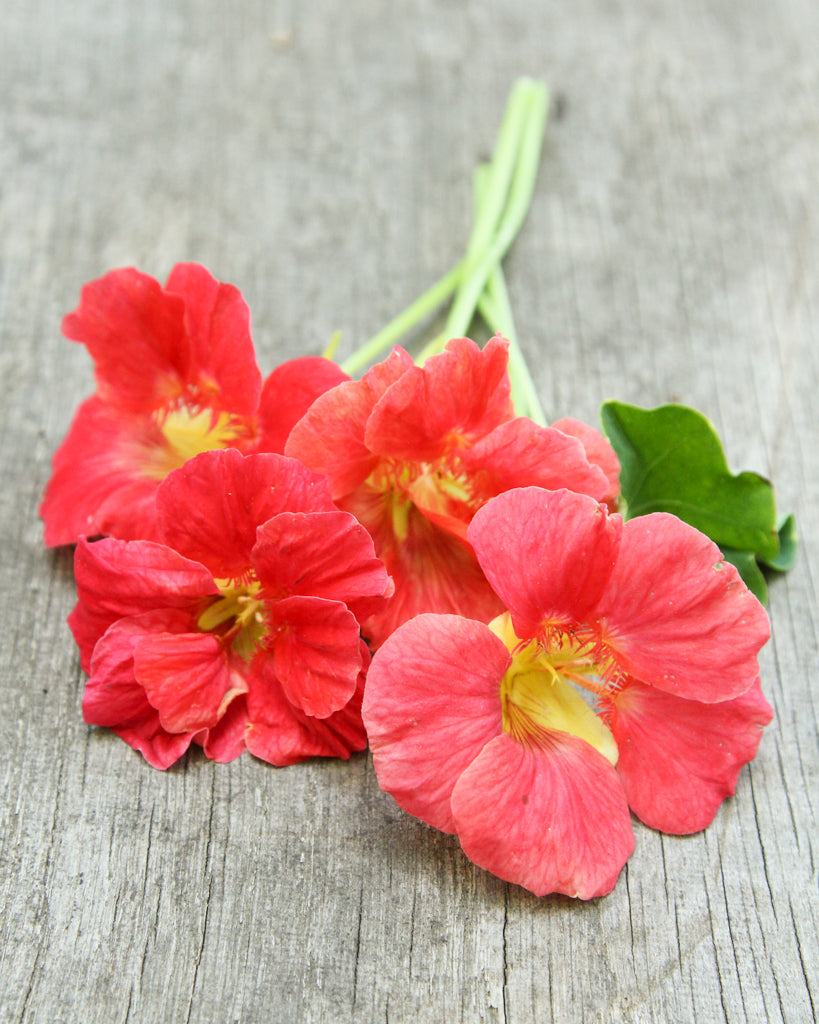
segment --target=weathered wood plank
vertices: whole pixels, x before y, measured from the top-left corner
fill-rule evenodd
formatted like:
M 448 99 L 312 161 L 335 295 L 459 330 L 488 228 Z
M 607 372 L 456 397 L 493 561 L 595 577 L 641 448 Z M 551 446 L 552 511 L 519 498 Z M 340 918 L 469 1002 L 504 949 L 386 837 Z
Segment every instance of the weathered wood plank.
M 819 8 L 808 0 L 649 5 L 492 3 L 218 2 L 64 3 L 11 3 L 0 39 L 3 142 L 0 153 L 0 613 L 5 639 L 0 652 L 0 1019 L 12 1021 L 487 1021 L 520 1022 L 811 1021 L 819 1008 L 817 859 L 817 603 L 819 475 L 815 397 L 819 381 L 819 66 Z M 300 352 L 318 352 L 337 327 L 350 351 L 459 258 L 469 227 L 471 169 L 490 151 L 508 89 L 521 72 L 548 78 L 556 95 L 536 199 L 506 268 L 520 335 L 548 412 L 594 420 L 607 396 L 652 406 L 675 398 L 701 408 L 719 427 L 733 466 L 767 472 L 777 484 L 783 509 L 797 511 L 803 542 L 799 566 L 771 587 L 772 640 L 762 655 L 762 681 L 777 714 L 756 759 L 707 833 L 687 838 L 662 837 L 636 824 L 637 850 L 610 897 L 585 906 L 563 898 L 538 900 L 473 868 L 449 838 L 406 818 L 378 789 L 368 756 L 277 771 L 247 757 L 220 767 L 192 754 L 179 769 L 157 773 L 115 737 L 81 722 L 82 675 L 64 619 L 74 601 L 70 554 L 45 552 L 35 511 L 54 450 L 91 383 L 88 358 L 58 335 L 60 316 L 75 305 L 82 282 L 130 262 L 161 278 L 178 259 L 197 259 L 242 288 L 251 306 L 262 369 Z

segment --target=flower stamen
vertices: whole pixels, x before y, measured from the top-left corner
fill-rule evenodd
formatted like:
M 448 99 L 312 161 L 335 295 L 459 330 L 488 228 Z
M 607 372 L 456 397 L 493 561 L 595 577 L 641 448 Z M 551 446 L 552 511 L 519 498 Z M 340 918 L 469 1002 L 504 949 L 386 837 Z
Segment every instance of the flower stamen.
M 556 630 L 550 631 L 551 645 L 539 639 L 521 640 L 514 634 L 509 613 L 504 613 L 491 623 L 490 627 L 503 641 L 512 655 L 512 663 L 501 681 L 500 692 L 503 730 L 519 743 L 541 745 L 549 730 L 568 732 L 585 740 L 597 749 L 614 765 L 617 760 L 617 749 L 610 731 L 589 706 L 575 687 L 591 692 L 600 701 L 609 695 L 608 666 L 595 660 L 596 645 L 584 638 L 578 642 L 572 634 Z
M 263 601 L 260 597 L 260 584 L 254 581 L 238 586 L 231 585 L 228 581 L 220 581 L 226 583 L 225 587 L 220 586 L 222 596 L 218 598 L 204 610 L 197 620 L 198 628 L 205 632 L 217 633 L 226 644 L 230 644 L 239 656 L 249 662 L 266 630 Z

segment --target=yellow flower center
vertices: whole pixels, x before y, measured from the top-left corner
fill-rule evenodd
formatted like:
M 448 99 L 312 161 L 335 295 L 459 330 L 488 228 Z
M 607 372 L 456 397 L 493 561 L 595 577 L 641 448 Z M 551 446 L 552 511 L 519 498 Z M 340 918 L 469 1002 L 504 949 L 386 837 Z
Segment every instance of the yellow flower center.
M 536 640 L 522 641 L 515 635 L 509 614 L 504 612 L 488 626 L 505 644 L 512 655 L 512 663 L 501 681 L 500 692 L 503 730 L 521 744 L 535 742 L 547 731 L 555 730 L 570 733 L 589 743 L 614 765 L 618 757 L 617 747 L 611 732 L 574 686 L 580 686 L 598 695 L 605 693 L 605 677 L 608 670 L 604 660 L 592 646 L 565 633 L 556 632 L 546 643 Z
M 475 510 L 467 479 L 456 467 L 447 466 L 443 462 L 427 463 L 400 463 L 386 459 L 367 480 L 367 486 L 374 495 L 380 495 L 393 535 L 400 544 L 406 542 L 410 529 L 410 521 L 414 508 L 427 517 L 445 517 L 454 532 L 465 537 L 468 521 Z
M 198 628 L 204 632 L 214 632 L 231 643 L 233 648 L 245 661 L 250 662 L 260 641 L 267 631 L 264 613 L 264 603 L 259 597 L 260 585 L 256 580 L 241 585 L 229 580 L 216 580 L 221 596 L 213 601 L 198 618 Z
M 212 410 L 204 409 L 197 411 L 182 406 L 167 413 L 155 414 L 155 418 L 163 437 L 164 444 L 152 446 L 143 465 L 143 475 L 161 480 L 172 470 L 181 466 L 191 457 L 209 450 L 230 447 L 241 434 L 246 433 L 246 428 L 227 412 L 216 413 Z

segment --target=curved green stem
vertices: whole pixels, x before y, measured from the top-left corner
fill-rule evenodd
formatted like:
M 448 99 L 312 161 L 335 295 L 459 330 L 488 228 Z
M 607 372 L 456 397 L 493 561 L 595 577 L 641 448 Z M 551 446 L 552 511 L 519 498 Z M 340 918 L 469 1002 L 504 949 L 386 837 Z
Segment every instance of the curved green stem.
M 448 316 L 444 331 L 447 337 L 462 336 L 467 330 L 487 281 L 495 266 L 500 263 L 520 229 L 530 205 L 536 179 L 548 111 L 548 91 L 544 85 L 528 82 L 526 128 L 523 133 L 508 200 L 500 223 L 492 241 L 465 271 Z
M 526 416 L 541 426 L 547 426 L 547 420 L 529 369 L 518 341 L 504 276 L 501 267 L 497 266 L 490 277 L 478 303 L 478 309 L 492 331 L 503 335 L 509 342 L 509 363 L 508 370 L 510 379 L 513 404 L 517 415 Z
M 437 309 L 458 287 L 466 260 L 462 261 L 435 283 L 408 307 L 391 321 L 367 342 L 341 363 L 341 368 L 350 375 L 365 367 L 427 315 Z
M 524 222 L 533 195 L 548 110 L 548 91 L 543 83 L 521 78 L 515 84 L 506 107 L 491 163 L 478 169 L 475 184 L 475 219 L 464 259 L 341 364 L 343 370 L 351 375 L 369 364 L 386 349 L 454 294 L 454 298 L 443 332 L 427 343 L 416 361 L 420 364 L 429 356 L 441 351 L 449 338 L 465 335 L 477 308 L 491 328 L 510 339 L 510 374 L 520 407 L 540 423 L 544 418 L 535 389 L 516 341 L 511 311 L 500 264 Z

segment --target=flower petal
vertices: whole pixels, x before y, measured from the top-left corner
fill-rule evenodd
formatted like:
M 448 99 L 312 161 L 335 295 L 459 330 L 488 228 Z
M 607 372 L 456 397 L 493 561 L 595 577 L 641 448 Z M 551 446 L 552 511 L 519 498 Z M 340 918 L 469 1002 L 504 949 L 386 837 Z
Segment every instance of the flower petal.
M 602 470 L 588 461 L 582 442 L 552 428 L 542 427 L 523 417 L 518 417 L 498 426 L 472 448 L 462 453 L 461 461 L 470 479 L 473 496 L 482 503 L 490 498 L 513 488 L 532 485 L 552 490 L 565 489 L 590 496 L 599 501 L 608 493 L 609 485 Z
M 218 593 L 213 577 L 202 565 L 183 557 L 167 546 L 146 541 L 127 542 L 107 538 L 92 543 L 80 538 L 75 554 L 74 568 L 79 600 L 67 620 L 80 650 L 83 670 L 89 671 L 91 655 L 95 644 L 112 623 L 121 618 L 162 609 L 182 609 L 193 615 L 206 603 L 206 598 Z
M 83 698 L 83 716 L 87 723 L 111 728 L 132 747 L 142 753 L 148 762 L 156 768 L 165 769 L 185 753 L 194 738 L 193 732 L 171 734 L 163 728 L 157 711 L 149 703 L 143 687 L 137 682 L 134 671 L 134 645 L 138 640 L 157 629 L 182 630 L 190 628 L 190 617 L 181 611 L 143 614 L 123 619 L 112 625 L 96 646 L 90 666 L 90 674 Z
M 323 718 L 344 707 L 353 695 L 362 666 L 359 623 L 343 603 L 315 597 L 293 596 L 276 602 L 269 611 L 270 632 L 265 641 L 268 650 L 273 652 L 272 671 L 281 684 L 285 697 L 305 714 Z M 259 665 L 269 666 L 269 655 L 259 655 Z
M 764 697 L 757 679 L 747 692 L 731 700 L 708 704 L 680 698 L 632 680 L 605 708 L 621 754 L 617 768 L 632 810 L 649 826 L 668 833 L 685 834 L 698 831 L 710 824 L 722 800 L 734 793 L 740 768 L 755 757 L 764 728 L 773 718 L 772 709 Z
M 449 797 L 460 775 L 501 729 L 500 682 L 512 659 L 503 644 L 484 624 L 453 615 L 419 615 L 392 634 L 375 656 L 368 675 L 362 712 L 380 785 L 405 810 L 445 832 L 455 831 Z
M 94 361 L 98 392 L 101 398 L 125 410 L 147 412 L 163 406 L 181 396 L 185 389 L 191 352 L 184 321 L 185 306 L 182 297 L 165 292 L 155 279 L 131 267 L 112 271 L 82 287 L 80 305 L 63 319 L 62 329 L 67 338 L 84 343 Z
M 65 438 L 53 457 L 52 470 L 39 510 L 45 524 L 45 542 L 49 547 L 75 543 L 80 536 L 110 535 L 125 539 L 158 540 L 154 501 L 159 480 L 143 474 L 149 454 L 163 444 L 160 432 L 143 419 L 104 402 L 96 395 L 80 405 Z
M 561 628 L 585 621 L 599 600 L 614 565 L 622 528 L 620 517 L 608 515 L 606 509 L 591 498 L 564 490 L 554 492 L 532 487 L 510 490 L 491 500 L 476 513 L 468 532 L 468 536 L 487 579 L 511 613 L 516 634 L 524 640 L 539 635 L 551 624 Z
M 386 569 L 375 556 L 372 539 L 362 525 L 348 512 L 335 511 L 312 513 L 281 513 L 260 526 L 253 552 L 253 564 L 267 596 L 313 596 L 344 603 L 359 621 L 384 607 L 386 593 L 391 589 Z
M 585 450 L 588 460 L 593 465 L 599 467 L 606 477 L 608 485 L 605 495 L 598 499 L 608 504 L 614 512 L 614 503 L 620 492 L 620 464 L 616 452 L 604 435 L 594 428 L 578 420 L 569 417 L 558 420 L 551 427 L 581 441 Z
M 329 478 L 332 494 L 335 499 L 349 493 L 366 480 L 379 461 L 365 442 L 366 426 L 375 404 L 388 388 L 414 365 L 410 355 L 396 347 L 387 359 L 371 368 L 361 380 L 341 384 L 319 397 L 293 429 L 285 447 L 286 454 L 299 460 L 314 470 L 325 474 Z
M 234 697 L 247 691 L 247 681 L 231 662 L 228 653 L 220 639 L 213 635 L 200 633 L 158 633 L 145 635 L 134 644 L 134 668 L 136 678 L 145 691 L 148 701 L 158 710 L 162 727 L 170 732 L 193 732 L 214 727 Z
M 452 447 L 468 447 L 501 423 L 514 417 L 507 371 L 508 341 L 496 335 L 481 349 L 468 338 L 451 339 L 441 354 L 429 358 L 422 367 L 410 368 L 395 382 L 378 402 L 368 420 L 365 439 L 369 449 L 382 455 L 409 461 L 429 461 L 439 458 Z
M 261 436 L 257 450 L 261 451 L 283 453 L 290 432 L 295 425 L 306 413 L 317 398 L 334 387 L 350 379 L 335 361 L 321 357 L 306 356 L 289 360 L 276 367 L 268 376 L 263 385 L 259 409 L 259 427 Z
M 618 560 L 596 612 L 603 621 L 605 642 L 615 651 L 621 668 L 641 681 L 681 697 L 709 702 L 727 700 L 746 691 L 759 674 L 757 655 L 771 633 L 764 609 L 746 587 L 733 566 L 723 561 L 718 547 L 701 533 L 670 514 L 656 513 L 636 518 L 625 524 Z
M 280 684 L 270 674 L 260 678 L 251 671 L 250 688 L 247 700 L 249 724 L 245 733 L 246 748 L 254 755 L 270 763 L 281 766 L 293 764 L 317 756 L 347 759 L 353 751 L 364 750 L 367 740 L 360 713 L 365 673 L 363 669 L 358 678 L 354 694 L 343 708 L 325 718 L 318 718 L 304 714 L 287 699 Z M 368 658 L 366 647 L 362 642 L 360 653 L 363 664 Z
M 166 543 L 187 557 L 203 563 L 219 579 L 238 579 L 249 571 L 258 526 L 282 511 L 313 511 L 334 510 L 326 480 L 295 460 L 274 454 L 243 455 L 234 449 L 204 451 L 167 476 L 157 491 L 157 517 L 161 536 Z
M 173 268 L 166 284 L 166 292 L 183 298 L 185 305 L 185 326 L 190 346 L 190 362 L 186 373 L 188 388 L 195 389 L 203 404 L 241 416 L 252 416 L 257 410 L 262 384 L 250 332 L 250 311 L 239 290 L 231 285 L 218 282 L 204 266 L 193 263 L 180 263 Z
M 563 733 L 546 733 L 539 745 L 518 745 L 505 733 L 492 740 L 458 779 L 451 800 L 456 830 L 466 855 L 481 867 L 506 880 L 523 886 L 538 895 L 555 892 L 588 900 L 611 891 L 621 869 L 634 850 L 634 838 L 625 796 L 613 766 L 587 743 Z
M 237 758 L 246 748 L 245 737 L 249 724 L 246 697 L 241 693 L 232 700 L 216 725 L 208 731 L 202 743 L 206 757 L 220 763 L 227 763 Z
M 410 503 L 406 509 L 406 521 L 400 537 L 396 533 L 388 496 L 365 486 L 341 502 L 365 527 L 373 539 L 376 552 L 394 581 L 395 591 L 383 610 L 369 616 L 363 623 L 363 631 L 375 650 L 400 625 L 417 615 L 427 612 L 454 613 L 487 622 L 503 611 L 503 606 L 484 576 L 469 546 L 456 537 L 443 531 Z

